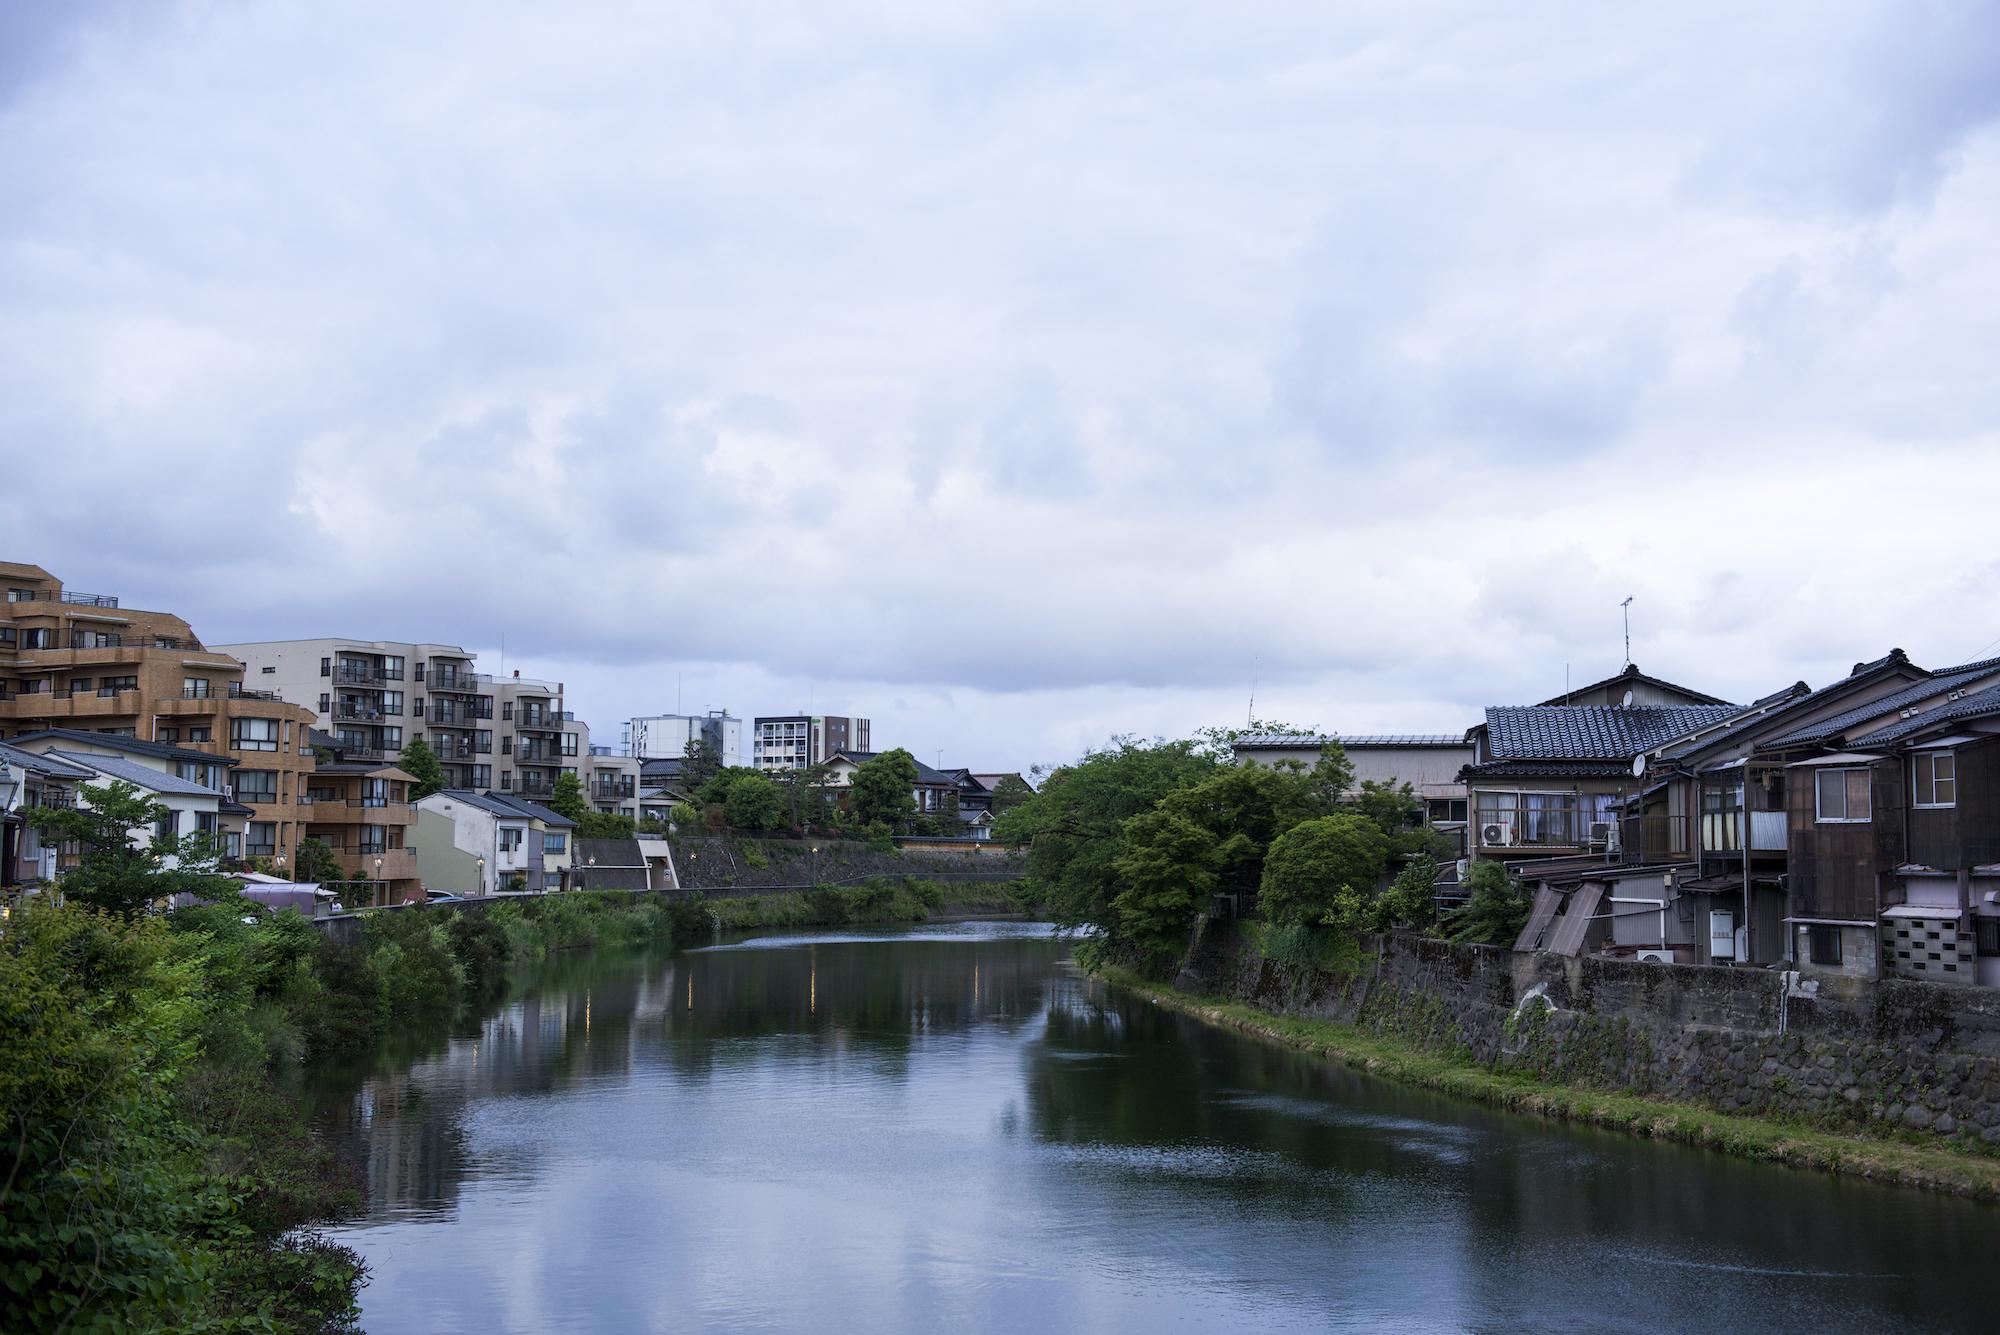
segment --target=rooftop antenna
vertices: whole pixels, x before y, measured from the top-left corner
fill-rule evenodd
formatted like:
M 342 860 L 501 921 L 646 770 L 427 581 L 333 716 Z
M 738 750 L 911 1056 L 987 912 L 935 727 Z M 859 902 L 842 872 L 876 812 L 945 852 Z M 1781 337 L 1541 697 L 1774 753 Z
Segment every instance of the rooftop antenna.
M 1246 727 L 1254 727 L 1254 705 L 1255 693 L 1258 682 L 1258 669 L 1260 661 L 1259 657 L 1253 655 L 1253 680 L 1246 715 Z
M 1624 666 L 1630 667 L 1632 663 L 1630 643 L 1629 608 L 1634 599 L 1631 595 L 1621 602 L 1624 618 Z

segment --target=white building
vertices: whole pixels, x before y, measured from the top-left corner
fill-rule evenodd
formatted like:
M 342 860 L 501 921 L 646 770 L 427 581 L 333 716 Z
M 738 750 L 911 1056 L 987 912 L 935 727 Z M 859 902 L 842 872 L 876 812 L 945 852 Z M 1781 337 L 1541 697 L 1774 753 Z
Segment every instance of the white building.
M 417 853 L 418 873 L 427 892 L 446 891 L 470 897 L 505 891 L 541 891 L 547 888 L 543 824 L 523 808 L 469 790 L 450 789 L 422 798 L 415 804 L 417 820 L 407 837 Z
M 230 799 L 225 779 L 233 762 L 209 754 L 137 739 L 56 729 L 15 739 L 11 746 L 91 772 L 81 786 L 101 789 L 120 781 L 132 784 L 165 811 L 157 826 L 134 826 L 130 833 L 134 847 L 147 847 L 157 836 L 175 840 L 200 833 L 209 836 L 218 854 L 230 856 L 274 856 L 277 844 L 248 846 L 243 841 L 249 809 Z M 179 861 L 170 855 L 162 865 L 171 869 Z
M 742 763 L 742 721 L 725 710 L 710 710 L 704 715 L 670 714 L 634 717 L 627 722 L 624 731 L 625 753 L 637 759 L 681 759 L 693 738 L 704 737 L 715 745 L 724 765 L 734 766 Z

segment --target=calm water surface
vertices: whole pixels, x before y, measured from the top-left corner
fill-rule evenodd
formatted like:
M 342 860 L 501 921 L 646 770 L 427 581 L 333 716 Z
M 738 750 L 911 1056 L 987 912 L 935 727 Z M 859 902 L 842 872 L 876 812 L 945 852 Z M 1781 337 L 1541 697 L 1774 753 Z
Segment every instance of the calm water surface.
M 524 999 L 331 1091 L 326 1115 L 368 1169 L 372 1212 L 338 1234 L 372 1265 L 364 1322 L 371 1333 L 788 1330 L 1821 1330 L 2000 1330 L 2000 1210 L 1525 1120 L 1323 1068 L 1277 1048 L 1206 1028 L 1090 983 L 1068 961 L 1068 946 L 1025 924 L 969 924 L 896 932 L 769 936 L 672 957 L 590 957 L 560 963 Z

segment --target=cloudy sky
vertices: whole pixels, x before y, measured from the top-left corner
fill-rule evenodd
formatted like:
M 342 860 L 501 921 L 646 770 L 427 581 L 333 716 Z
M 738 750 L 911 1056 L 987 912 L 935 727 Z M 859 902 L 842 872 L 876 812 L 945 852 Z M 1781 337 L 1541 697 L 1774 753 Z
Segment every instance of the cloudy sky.
M 1462 729 L 1484 703 L 1532 700 L 1620 667 L 1620 599 L 1633 595 L 1633 656 L 1646 669 L 1739 700 L 1903 646 L 1926 664 L 2000 651 L 2000 4 L 1058 5 L 133 3 L 0 6 L 0 437 L 8 488 L 0 547 L 86 588 L 183 613 L 209 641 L 337 634 L 453 640 L 570 685 L 571 705 L 611 737 L 628 714 L 687 707 L 868 714 L 878 742 L 982 769 L 1063 759 L 1115 733 L 1170 734 L 1258 715 L 1349 731 Z

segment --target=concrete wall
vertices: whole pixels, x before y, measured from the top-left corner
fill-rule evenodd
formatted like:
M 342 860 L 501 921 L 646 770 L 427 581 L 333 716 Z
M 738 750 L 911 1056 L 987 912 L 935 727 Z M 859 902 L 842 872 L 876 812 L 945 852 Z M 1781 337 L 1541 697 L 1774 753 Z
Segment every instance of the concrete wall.
M 1487 947 L 1463 947 L 1403 934 L 1367 939 L 1363 967 L 1338 974 L 1266 959 L 1256 944 L 1256 928 L 1218 919 L 1199 930 L 1179 982 L 1191 990 L 1230 995 L 1274 1011 L 1321 1018 L 1558 1081 L 1682 1099 L 1727 1111 L 1782 1113 L 1830 1125 L 1872 1124 L 2000 1146 L 2000 992 L 1901 980 L 1809 979 L 1767 970 L 1644 964 L 1598 957 L 1570 958 Z
M 907 876 L 944 881 L 1013 879 L 1025 873 L 1026 855 L 938 851 L 915 847 L 885 852 L 854 841 L 822 841 L 816 859 L 810 841 L 778 839 L 755 840 L 681 836 L 672 841 L 674 860 L 684 889 L 709 895 L 754 894 L 776 889 L 820 884 L 850 884 L 873 876 Z

